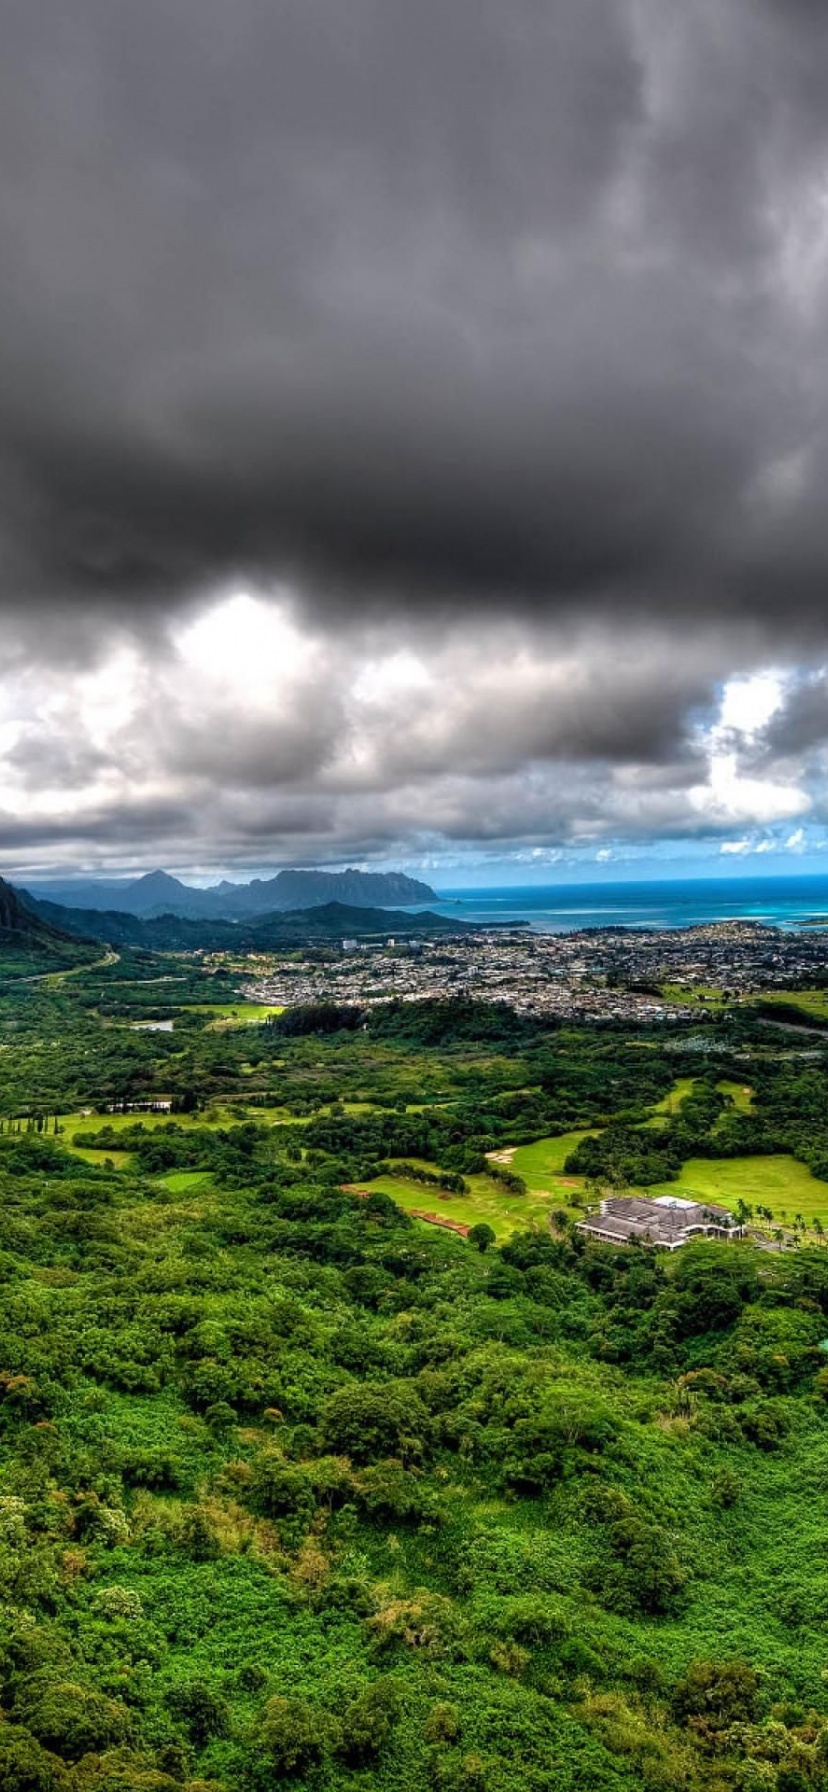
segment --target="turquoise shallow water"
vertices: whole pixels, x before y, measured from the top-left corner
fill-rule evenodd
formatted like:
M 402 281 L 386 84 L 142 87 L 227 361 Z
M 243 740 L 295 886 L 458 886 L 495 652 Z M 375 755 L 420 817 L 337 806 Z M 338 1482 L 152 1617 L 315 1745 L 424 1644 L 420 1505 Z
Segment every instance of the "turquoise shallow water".
M 456 890 L 441 894 L 439 903 L 428 905 L 443 915 L 484 923 L 522 921 L 538 931 L 567 932 L 585 928 L 619 925 L 640 928 L 680 928 L 712 921 L 742 919 L 761 921 L 787 930 L 799 928 L 814 916 L 824 916 L 828 926 L 828 874 L 823 876 L 634 882 Z

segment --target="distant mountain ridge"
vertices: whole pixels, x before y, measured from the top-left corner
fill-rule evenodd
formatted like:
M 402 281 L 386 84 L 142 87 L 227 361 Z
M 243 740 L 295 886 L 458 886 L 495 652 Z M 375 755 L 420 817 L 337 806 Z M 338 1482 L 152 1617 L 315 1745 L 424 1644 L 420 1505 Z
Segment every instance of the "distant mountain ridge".
M 232 920 L 326 905 L 334 901 L 356 908 L 408 907 L 438 900 L 431 886 L 398 872 L 372 873 L 350 868 L 340 873 L 286 868 L 270 879 L 255 879 L 246 885 L 224 881 L 207 889 L 192 888 L 161 869 L 134 879 L 53 880 L 28 885 L 28 893 L 37 901 L 85 911 L 114 911 L 147 919 L 171 915 L 192 919 Z
M 398 910 L 358 907 L 335 902 L 233 922 L 229 920 L 175 916 L 140 917 L 121 911 L 79 910 L 40 900 L 25 892 L 25 901 L 53 932 L 62 927 L 79 939 L 91 936 L 112 947 L 139 947 L 154 950 L 265 950 L 342 940 L 351 937 L 358 939 L 410 938 L 425 935 L 471 933 L 478 931 L 474 924 L 445 918 L 427 911 L 413 914 Z

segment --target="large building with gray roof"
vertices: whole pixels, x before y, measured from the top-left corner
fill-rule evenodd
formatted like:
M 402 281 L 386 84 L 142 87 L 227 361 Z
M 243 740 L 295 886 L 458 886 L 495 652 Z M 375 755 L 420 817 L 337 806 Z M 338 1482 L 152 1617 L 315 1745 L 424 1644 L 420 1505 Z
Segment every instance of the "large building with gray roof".
M 599 1213 L 591 1215 L 579 1223 L 579 1230 L 589 1236 L 611 1244 L 622 1245 L 637 1241 L 643 1244 L 674 1250 L 700 1235 L 729 1239 L 741 1236 L 742 1230 L 727 1209 L 707 1203 L 666 1195 L 654 1197 L 632 1196 L 612 1196 L 602 1200 Z

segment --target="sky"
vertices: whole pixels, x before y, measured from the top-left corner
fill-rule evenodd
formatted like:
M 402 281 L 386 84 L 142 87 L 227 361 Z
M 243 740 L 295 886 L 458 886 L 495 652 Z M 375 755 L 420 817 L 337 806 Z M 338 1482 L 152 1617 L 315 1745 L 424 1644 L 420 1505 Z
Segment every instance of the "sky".
M 712 874 L 828 867 L 828 7 L 816 0 L 380 0 L 0 0 L 0 871 L 23 880 L 68 869 L 246 875 L 287 864 L 400 866 L 440 884 L 695 870 Z

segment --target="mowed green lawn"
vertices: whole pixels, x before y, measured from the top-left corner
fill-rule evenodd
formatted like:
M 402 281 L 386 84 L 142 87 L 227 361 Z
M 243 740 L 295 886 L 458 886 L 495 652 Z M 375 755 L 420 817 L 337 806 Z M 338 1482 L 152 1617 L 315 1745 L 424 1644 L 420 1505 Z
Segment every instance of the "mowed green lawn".
M 704 1007 L 710 1009 L 720 1009 L 724 1004 L 725 999 L 721 989 L 710 985 L 691 985 L 680 983 L 666 982 L 661 985 L 661 991 L 666 1000 L 679 1004 Z
M 585 1135 L 584 1131 L 575 1131 L 512 1149 L 504 1148 L 505 1168 L 522 1177 L 527 1185 L 526 1195 L 514 1194 L 486 1174 L 466 1176 L 468 1194 L 458 1195 L 390 1173 L 365 1186 L 388 1194 L 407 1211 L 417 1210 L 469 1226 L 484 1222 L 491 1226 L 499 1241 L 508 1237 L 515 1231 L 547 1226 L 549 1213 L 556 1207 L 570 1207 L 573 1191 L 583 1188 L 583 1178 L 564 1177 L 563 1166 L 567 1157 Z M 439 1174 L 437 1165 L 411 1160 L 420 1168 Z
M 763 1002 L 784 1004 L 797 1007 L 815 1018 L 828 1022 L 828 990 L 792 990 L 790 991 L 761 991 L 761 998 Z
M 213 1181 L 212 1173 L 208 1171 L 173 1171 L 166 1173 L 157 1179 L 158 1185 L 173 1193 L 187 1193 L 199 1188 L 205 1188 L 212 1185 Z
M 721 1093 L 730 1096 L 734 1107 L 737 1111 L 746 1113 L 751 1111 L 753 1106 L 753 1092 L 750 1087 L 733 1081 L 722 1080 L 716 1086 Z
M 692 1092 L 696 1079 L 689 1077 L 682 1077 L 677 1079 L 668 1095 L 652 1107 L 650 1118 L 644 1124 L 649 1128 L 656 1128 L 662 1126 L 672 1117 L 678 1113 L 684 1101 Z M 729 1096 L 736 1110 L 745 1113 L 750 1112 L 753 1105 L 753 1092 L 749 1086 L 725 1079 L 717 1083 L 717 1088 L 722 1094 Z
M 563 1162 L 585 1133 L 574 1132 L 515 1149 L 509 1166 L 527 1182 L 527 1195 L 513 1195 L 485 1176 L 466 1177 L 470 1192 L 460 1197 L 390 1174 L 367 1186 L 386 1192 L 407 1211 L 416 1209 L 471 1226 L 483 1220 L 492 1226 L 499 1241 L 517 1230 L 546 1225 L 554 1207 L 571 1207 L 573 1191 L 583 1187 L 583 1178 L 567 1178 L 563 1173 Z M 690 1159 L 678 1179 L 640 1192 L 650 1195 L 670 1194 L 707 1201 L 735 1210 L 741 1199 L 753 1207 L 770 1207 L 778 1224 L 788 1225 L 798 1213 L 809 1223 L 818 1217 L 828 1230 L 828 1185 L 816 1179 L 806 1167 L 788 1155 L 726 1159 Z
M 489 1223 L 499 1242 L 511 1236 L 515 1231 L 547 1226 L 549 1213 L 553 1204 L 547 1195 L 530 1194 L 518 1195 L 510 1193 L 494 1180 L 484 1175 L 465 1176 L 469 1191 L 466 1195 L 453 1195 L 436 1187 L 418 1183 L 390 1173 L 360 1186 L 373 1191 L 386 1193 L 406 1212 L 416 1211 L 471 1227 L 480 1222 Z M 437 1172 L 437 1165 L 427 1165 L 432 1172 Z
M 222 1030 L 236 1026 L 261 1024 L 270 1018 L 284 1012 L 283 1006 L 257 1004 L 241 1001 L 231 1004 L 186 1004 L 184 1012 L 203 1013 L 210 1014 L 213 1018 L 209 1030 Z
M 104 1159 L 116 1169 L 122 1169 L 128 1166 L 132 1160 L 132 1154 L 124 1150 L 113 1149 L 109 1150 L 98 1150 L 91 1148 L 70 1146 L 73 1155 L 85 1161 L 96 1165 L 100 1167 Z
M 644 1124 L 651 1129 L 664 1126 L 669 1118 L 677 1113 L 686 1097 L 692 1092 L 695 1079 L 691 1077 L 682 1077 L 677 1079 L 669 1093 L 653 1106 L 650 1117 Z
M 685 1099 L 693 1091 L 695 1079 L 691 1077 L 679 1077 L 675 1082 L 669 1093 L 658 1103 L 654 1105 L 652 1111 L 653 1115 L 663 1114 L 672 1115 L 676 1113 Z
M 647 1195 L 675 1194 L 685 1198 L 697 1197 L 735 1210 L 740 1198 L 752 1206 L 762 1205 L 772 1209 L 776 1221 L 788 1224 L 798 1212 L 808 1221 L 817 1217 L 828 1226 L 828 1185 L 816 1179 L 805 1165 L 786 1155 L 721 1159 L 691 1159 L 684 1166 L 678 1179 L 643 1191 Z
M 60 1129 L 59 1142 L 90 1161 L 100 1161 L 100 1150 L 110 1157 L 119 1168 L 129 1154 L 113 1149 L 75 1146 L 76 1134 L 97 1133 L 109 1128 L 116 1134 L 140 1123 L 148 1131 L 173 1123 L 178 1127 L 216 1130 L 239 1125 L 240 1117 L 258 1124 L 276 1126 L 304 1126 L 306 1121 L 294 1118 L 286 1108 L 244 1107 L 243 1102 L 232 1109 L 218 1104 L 202 1111 L 190 1114 L 171 1114 L 166 1111 L 83 1115 L 79 1112 L 58 1116 Z
M 585 1129 L 542 1139 L 502 1154 L 509 1160 L 504 1166 L 524 1179 L 530 1192 L 551 1197 L 558 1205 L 567 1205 L 571 1199 L 572 1191 L 583 1187 L 583 1178 L 564 1176 L 564 1166 L 568 1157 L 588 1134 Z

